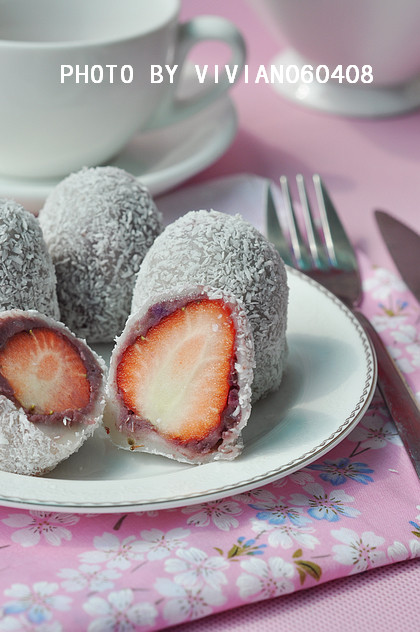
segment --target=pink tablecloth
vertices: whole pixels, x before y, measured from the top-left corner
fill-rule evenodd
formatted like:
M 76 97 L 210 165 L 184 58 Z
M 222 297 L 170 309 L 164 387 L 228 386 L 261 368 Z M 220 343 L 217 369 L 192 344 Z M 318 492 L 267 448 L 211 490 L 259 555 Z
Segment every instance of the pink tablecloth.
M 285 595 L 398 562 L 420 557 L 420 483 L 379 395 L 375 396 L 367 413 L 349 436 L 323 458 L 286 478 L 257 489 L 228 498 L 177 509 L 128 514 L 82 515 L 0 508 L 0 552 L 3 572 L 0 576 L 1 613 L 0 630 L 159 630 L 245 605 Z M 419 331 L 419 306 L 398 278 L 381 268 L 372 268 L 364 256 L 360 256 L 366 295 L 363 308 L 385 339 L 414 391 L 420 390 Z M 168 198 L 172 209 L 180 195 Z M 167 197 L 161 208 L 169 207 Z

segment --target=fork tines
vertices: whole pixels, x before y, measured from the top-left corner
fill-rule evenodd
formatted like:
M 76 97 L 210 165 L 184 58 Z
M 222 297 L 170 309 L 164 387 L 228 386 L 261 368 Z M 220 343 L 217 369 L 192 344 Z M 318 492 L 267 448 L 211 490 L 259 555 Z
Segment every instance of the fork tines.
M 325 207 L 325 191 L 320 177 L 316 174 L 312 177 L 319 214 L 319 229 L 310 203 L 303 176 L 299 174 L 296 179 L 302 218 L 305 231 L 305 239 L 302 235 L 300 228 L 298 216 L 293 202 L 287 177 L 283 175 L 279 179 L 284 202 L 287 225 L 287 229 L 289 233 L 291 249 L 297 265 L 301 270 L 308 270 L 314 267 L 321 270 L 329 268 L 337 264 Z

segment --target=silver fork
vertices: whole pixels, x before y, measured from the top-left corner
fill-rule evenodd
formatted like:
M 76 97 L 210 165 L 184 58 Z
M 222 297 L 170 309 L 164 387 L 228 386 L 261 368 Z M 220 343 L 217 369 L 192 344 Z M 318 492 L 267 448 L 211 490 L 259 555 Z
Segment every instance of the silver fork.
M 312 177 L 317 201 L 319 230 L 309 200 L 303 176 L 296 177 L 306 238 L 303 237 L 286 176 L 279 177 L 285 212 L 286 234 L 279 220 L 271 189 L 268 186 L 267 195 L 266 220 L 268 237 L 277 248 L 285 263 L 300 270 L 323 285 L 345 303 L 357 318 L 369 337 L 376 353 L 378 368 L 378 385 L 417 473 L 420 479 L 420 410 L 405 380 L 389 355 L 383 342 L 371 324 L 357 308 L 362 297 L 362 288 L 356 255 L 321 178 L 317 174 Z
M 352 246 L 340 221 L 325 187 L 319 175 L 315 174 L 312 178 L 319 212 L 318 221 L 319 229 L 310 203 L 303 175 L 297 175 L 296 179 L 306 239 L 303 238 L 295 207 L 293 203 L 287 178 L 280 176 L 280 184 L 285 210 L 286 228 L 289 238 L 287 239 L 279 221 L 271 190 L 268 191 L 267 208 L 267 235 L 279 251 L 285 263 L 300 270 L 323 285 L 342 300 L 348 307 L 353 308 L 360 303 L 362 291 L 357 259 Z

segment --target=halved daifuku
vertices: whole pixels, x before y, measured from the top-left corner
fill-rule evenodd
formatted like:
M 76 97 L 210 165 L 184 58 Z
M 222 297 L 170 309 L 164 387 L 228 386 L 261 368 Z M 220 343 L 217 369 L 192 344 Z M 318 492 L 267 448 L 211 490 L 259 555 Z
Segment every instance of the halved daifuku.
M 218 212 L 201 210 L 189 212 L 168 226 L 155 242 L 145 259 L 138 274 L 133 294 L 132 313 L 136 312 L 146 301 L 153 300 L 153 296 L 176 285 L 199 284 L 219 288 L 232 294 L 242 301 L 249 320 L 255 347 L 255 367 L 252 391 L 254 401 L 271 391 L 277 389 L 280 383 L 287 354 L 286 333 L 288 297 L 287 275 L 282 259 L 273 245 L 254 227 L 238 215 L 233 216 Z
M 56 270 L 58 299 L 62 319 L 73 332 L 91 342 L 111 342 L 122 330 L 130 311 L 131 297 L 136 275 L 146 252 L 162 229 L 161 217 L 148 190 L 134 176 L 117 167 L 96 167 L 84 169 L 67 177 L 54 188 L 40 212 L 39 219 Z
M 108 387 L 108 401 L 104 422 L 114 443 L 126 449 L 146 451 L 193 463 L 201 463 L 216 459 L 232 459 L 242 450 L 241 432 L 249 417 L 251 406 L 251 387 L 254 358 L 252 337 L 243 305 L 234 297 L 216 288 L 184 286 L 165 293 L 157 294 L 130 318 L 114 349 L 111 360 Z
M 114 440 L 124 447 L 157 453 L 194 463 L 201 463 L 216 459 L 232 459 L 240 453 L 242 446 L 240 435 L 250 413 L 251 392 L 254 401 L 279 386 L 287 353 L 286 335 L 288 289 L 284 264 L 274 247 L 253 227 L 239 216 L 231 216 L 213 211 L 198 211 L 189 213 L 167 227 L 154 243 L 145 258 L 138 275 L 133 296 L 132 314 L 113 352 L 108 385 L 109 408 L 105 422 Z
M 29 309 L 35 309 L 54 318 L 59 318 L 59 311 L 56 292 L 56 279 L 54 267 L 43 237 L 42 231 L 37 219 L 14 200 L 0 198 L 0 310 L 6 310 L 16 308 L 24 310 Z
M 36 311 L 8 310 L 0 313 L 0 469 L 19 474 L 37 475 L 49 471 L 77 450 L 100 424 L 105 403 L 105 366 L 103 360 L 90 349 L 83 340 L 77 339 L 64 325 Z

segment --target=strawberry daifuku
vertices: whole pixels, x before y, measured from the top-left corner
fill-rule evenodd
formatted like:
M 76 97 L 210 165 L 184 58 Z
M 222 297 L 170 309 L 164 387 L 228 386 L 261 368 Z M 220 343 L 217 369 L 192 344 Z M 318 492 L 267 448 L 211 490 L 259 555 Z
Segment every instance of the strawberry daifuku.
M 59 311 L 56 292 L 56 276 L 52 261 L 43 238 L 42 230 L 37 219 L 14 200 L 0 199 L 0 310 L 6 310 L 16 308 L 24 310 L 29 309 L 35 309 L 54 318 L 59 318 Z
M 286 336 L 288 293 L 286 272 L 282 259 L 272 244 L 254 227 L 238 215 L 234 216 L 214 211 L 190 211 L 167 227 L 157 239 L 145 258 L 138 275 L 133 293 L 132 314 L 155 294 L 177 285 L 196 283 L 219 288 L 235 296 L 242 301 L 250 323 L 255 349 L 255 367 L 252 394 L 254 401 L 279 387 L 287 354 Z
M 146 256 L 138 274 L 133 296 L 132 314 L 113 352 L 109 377 L 106 422 L 113 440 L 124 447 L 155 453 L 194 463 L 201 463 L 216 459 L 233 459 L 242 450 L 241 431 L 249 418 L 251 403 L 279 386 L 287 353 L 286 334 L 288 289 L 284 264 L 274 247 L 253 227 L 239 216 L 231 216 L 213 211 L 189 212 L 168 227 L 156 240 Z
M 105 367 L 103 361 L 81 340 L 77 338 L 62 324 L 33 310 L 11 310 L 0 313 L 0 469 L 20 474 L 41 474 L 50 470 L 77 450 L 94 431 L 101 421 L 105 403 L 104 386 Z
M 147 303 L 135 314 L 130 317 L 122 335 L 118 340 L 111 359 L 107 410 L 105 416 L 105 424 L 114 442 L 123 448 L 150 452 L 193 463 L 201 463 L 216 459 L 232 459 L 240 452 L 242 445 L 240 434 L 250 415 L 252 368 L 254 358 L 252 339 L 247 318 L 242 305 L 234 297 L 213 288 L 197 287 L 181 288 L 155 297 L 154 303 Z
M 52 190 L 38 217 L 55 267 L 57 278 L 57 292 L 62 321 L 77 335 L 87 339 L 89 343 L 98 342 L 112 342 L 116 335 L 120 335 L 130 311 L 131 298 L 137 272 L 146 252 L 162 229 L 161 217 L 148 191 L 134 176 L 117 167 L 97 167 L 84 169 L 67 177 Z

